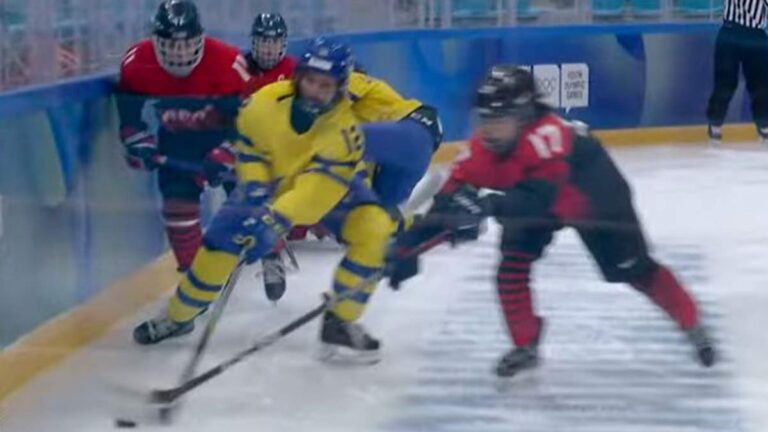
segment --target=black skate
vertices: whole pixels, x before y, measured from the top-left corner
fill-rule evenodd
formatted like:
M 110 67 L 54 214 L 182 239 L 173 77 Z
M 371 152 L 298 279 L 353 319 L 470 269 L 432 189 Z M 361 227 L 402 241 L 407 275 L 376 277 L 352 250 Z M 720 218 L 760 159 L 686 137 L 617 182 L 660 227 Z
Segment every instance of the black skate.
M 270 253 L 262 259 L 263 278 L 266 296 L 271 302 L 277 302 L 284 295 L 286 288 L 286 270 L 280 253 Z
M 766 145 L 768 145 L 768 127 L 764 127 L 762 128 L 758 128 L 758 133 L 760 140 L 761 144 Z
M 323 346 L 320 356 L 321 360 L 333 362 L 360 364 L 374 364 L 380 360 L 379 355 L 380 342 L 368 334 L 361 325 L 353 322 L 345 322 L 329 311 L 324 316 L 320 335 L 320 339 Z
M 701 325 L 697 325 L 686 331 L 687 336 L 695 348 L 697 360 L 705 367 L 710 367 L 715 364 L 716 354 L 712 340 L 709 337 L 705 329 Z
M 539 362 L 538 348 L 535 344 L 531 344 L 523 347 L 516 347 L 502 357 L 499 362 L 496 368 L 496 373 L 499 377 L 508 378 L 516 375 L 520 372 L 529 369 L 535 368 Z
M 722 134 L 721 127 L 715 125 L 709 124 L 707 130 L 709 141 L 709 145 L 714 148 L 720 147 L 722 144 Z
M 146 321 L 139 325 L 134 329 L 133 336 L 135 343 L 142 345 L 151 345 L 156 344 L 166 339 L 182 336 L 191 333 L 194 329 L 194 319 L 184 323 L 177 323 L 165 317 L 158 318 Z
M 514 376 L 523 371 L 535 368 L 540 363 L 540 357 L 538 351 L 539 342 L 543 329 L 544 321 L 539 318 L 539 331 L 535 339 L 525 346 L 516 347 L 503 356 L 499 361 L 496 368 L 496 375 L 502 378 L 509 378 Z

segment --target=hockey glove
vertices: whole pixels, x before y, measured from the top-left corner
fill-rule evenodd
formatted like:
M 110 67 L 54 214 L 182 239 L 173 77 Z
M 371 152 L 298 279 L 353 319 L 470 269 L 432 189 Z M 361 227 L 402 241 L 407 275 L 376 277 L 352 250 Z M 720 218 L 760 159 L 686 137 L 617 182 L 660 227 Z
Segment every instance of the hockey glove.
M 491 214 L 490 203 L 486 198 L 480 196 L 478 189 L 470 185 L 465 184 L 451 192 L 441 192 L 435 196 L 433 206 L 427 214 L 423 223 L 429 225 L 434 225 L 442 230 L 447 230 L 451 232 L 451 240 L 453 244 L 475 240 L 480 236 L 480 226 L 483 219 Z
M 203 172 L 206 180 L 211 187 L 218 187 L 224 182 L 227 174 L 233 172 L 235 164 L 235 154 L 231 144 L 226 142 L 212 150 L 205 156 L 203 163 Z
M 419 259 L 420 255 L 450 239 L 450 232 L 431 223 L 428 219 L 416 215 L 412 227 L 407 231 L 398 234 L 390 247 L 385 260 L 385 274 L 389 279 L 391 288 L 398 290 L 401 283 L 418 274 L 419 270 Z
M 390 246 L 385 259 L 385 273 L 389 280 L 389 286 L 394 290 L 398 290 L 402 283 L 418 274 L 419 270 L 419 259 L 418 255 L 409 256 L 408 251 L 412 249 L 423 238 L 429 234 L 425 231 L 417 229 L 405 232 L 398 235 Z
M 239 241 L 248 248 L 245 255 L 245 260 L 248 264 L 252 264 L 274 249 L 291 227 L 291 222 L 286 218 L 278 213 L 274 212 L 268 207 L 262 207 L 252 216 L 243 221 L 242 226 L 243 237 Z
M 159 155 L 155 136 L 147 131 L 140 131 L 127 127 L 123 127 L 120 133 L 124 148 L 126 161 L 132 169 L 151 171 L 157 168 L 158 164 L 154 161 Z
M 394 290 L 399 290 L 401 284 L 407 280 L 415 276 L 419 273 L 419 257 L 415 256 L 406 258 L 398 258 L 394 255 L 387 258 L 386 273 L 389 278 L 389 285 Z

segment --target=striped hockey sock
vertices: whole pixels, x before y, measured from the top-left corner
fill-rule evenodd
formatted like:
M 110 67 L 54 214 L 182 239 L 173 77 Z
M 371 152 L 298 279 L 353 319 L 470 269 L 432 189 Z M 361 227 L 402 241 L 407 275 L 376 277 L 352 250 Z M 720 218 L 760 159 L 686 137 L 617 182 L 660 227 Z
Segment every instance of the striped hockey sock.
M 531 264 L 535 258 L 533 255 L 522 252 L 509 250 L 502 250 L 503 257 L 497 273 L 497 289 L 503 313 L 514 344 L 519 347 L 526 346 L 535 340 L 540 330 L 539 320 L 533 312 L 532 298 L 529 285 L 530 279 Z
M 202 231 L 199 218 L 199 204 L 194 202 L 177 200 L 169 200 L 164 204 L 162 212 L 167 234 L 170 244 L 177 261 L 179 270 L 184 272 L 190 267 L 195 256 L 202 242 Z

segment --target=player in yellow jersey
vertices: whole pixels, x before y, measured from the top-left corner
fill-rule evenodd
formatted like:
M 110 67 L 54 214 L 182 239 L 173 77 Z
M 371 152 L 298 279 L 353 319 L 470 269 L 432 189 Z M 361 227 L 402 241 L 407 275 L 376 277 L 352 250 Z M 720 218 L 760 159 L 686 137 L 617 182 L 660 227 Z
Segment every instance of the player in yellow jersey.
M 366 144 L 363 155 L 364 160 L 375 164 L 372 184 L 381 204 L 394 215 L 398 214 L 398 206 L 408 199 L 414 187 L 427 171 L 433 153 L 442 142 L 442 129 L 435 109 L 414 99 L 406 99 L 384 81 L 356 71 L 349 77 L 348 90 L 354 114 L 362 124 L 361 128 Z M 274 302 L 281 298 L 286 289 L 285 270 L 280 253 L 272 253 L 263 259 L 265 289 L 268 298 Z M 301 227 L 292 231 L 289 240 L 301 240 L 306 234 L 307 228 Z
M 203 244 L 190 269 L 181 281 L 163 316 L 140 324 L 134 331 L 134 339 L 141 344 L 151 344 L 193 331 L 195 317 L 215 300 L 244 247 L 247 263 L 256 262 L 271 250 L 294 224 L 310 225 L 322 221 L 348 248 L 334 275 L 333 291 L 337 294 L 347 294 L 324 316 L 320 340 L 335 351 L 350 351 L 370 359 L 378 353 L 379 341 L 369 335 L 356 323 L 376 285 L 369 284 L 359 291 L 348 292 L 382 268 L 387 244 L 397 224 L 362 181 L 365 171 L 361 160 L 365 144 L 346 92 L 352 60 L 347 46 L 320 39 L 300 59 L 294 79 L 269 85 L 252 96 L 238 116 L 238 158 L 237 163 L 238 185 L 214 219 L 204 237 Z

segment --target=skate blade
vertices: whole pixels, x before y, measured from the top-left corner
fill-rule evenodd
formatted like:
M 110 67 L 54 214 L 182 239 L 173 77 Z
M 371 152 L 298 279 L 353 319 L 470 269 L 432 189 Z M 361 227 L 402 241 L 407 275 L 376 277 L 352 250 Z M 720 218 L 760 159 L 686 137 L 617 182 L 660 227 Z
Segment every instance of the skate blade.
M 276 303 L 281 300 L 284 295 L 286 291 L 286 287 L 276 288 L 265 288 L 265 294 L 267 298 L 270 302 Z
M 326 363 L 338 365 L 372 365 L 381 361 L 380 350 L 372 351 L 360 351 L 345 347 L 323 343 L 318 353 L 318 359 Z
M 496 390 L 500 392 L 504 392 L 516 387 L 523 387 L 535 382 L 538 376 L 537 371 L 541 363 L 541 359 L 537 362 L 520 370 L 512 375 L 500 376 L 494 367 L 491 372 L 497 377 L 495 384 Z
M 693 360 L 699 365 L 704 368 L 711 368 L 715 366 L 719 360 L 717 352 L 714 348 L 711 347 L 706 350 L 695 348 L 692 354 Z

